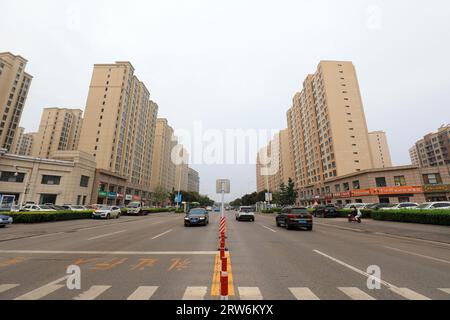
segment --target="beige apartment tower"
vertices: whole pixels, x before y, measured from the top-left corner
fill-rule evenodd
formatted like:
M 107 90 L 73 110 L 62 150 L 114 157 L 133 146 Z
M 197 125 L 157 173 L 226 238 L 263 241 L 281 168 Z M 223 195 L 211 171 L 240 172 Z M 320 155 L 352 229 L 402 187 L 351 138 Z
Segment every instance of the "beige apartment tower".
M 425 168 L 430 167 L 438 167 L 450 165 L 450 124 L 442 125 L 442 126 L 435 132 L 433 132 L 426 135 L 421 139 L 417 141 L 413 147 L 409 149 L 412 164 Z
M 24 133 L 25 129 L 23 127 L 19 127 L 18 132 L 17 130 L 16 134 L 12 148 L 10 153 L 18 155 L 29 156 L 31 156 L 33 144 L 36 134 L 37 133 Z
M 273 192 L 279 191 L 281 184 L 287 185 L 290 177 L 294 182 L 295 180 L 292 162 L 292 157 L 289 139 L 289 134 L 288 129 L 282 130 L 269 142 L 267 146 L 263 147 L 258 154 L 257 159 L 257 191 L 260 192 L 266 190 Z M 261 163 L 261 159 L 260 156 L 265 152 L 270 159 L 270 167 L 274 166 L 274 170 L 270 170 L 272 174 L 267 175 L 261 170 L 264 168 L 268 168 L 268 166 Z
M 79 109 L 55 108 L 45 108 L 42 114 L 38 132 L 37 133 L 33 144 L 32 155 L 33 157 L 44 158 L 52 158 L 52 154 L 57 151 L 70 151 L 77 150 L 79 141 L 82 123 L 82 115 L 83 111 Z
M 302 195 L 315 196 L 324 193 L 323 185 L 325 181 L 340 176 L 373 168 L 374 166 L 365 115 L 356 72 L 352 63 L 343 61 L 320 61 L 316 73 L 307 76 L 303 84 L 303 90 L 294 96 L 292 108 L 287 112 L 289 135 L 291 145 L 294 173 L 297 188 Z
M 392 162 L 386 134 L 384 131 L 369 132 L 369 141 L 373 159 L 374 168 L 385 168 L 392 167 Z
M 144 84 L 134 74 L 134 69 L 130 62 L 117 62 L 113 64 L 95 64 L 88 95 L 84 118 L 79 143 L 79 150 L 92 154 L 96 158 L 97 169 L 116 174 L 127 179 L 126 193 L 137 198 L 149 200 L 151 191 L 150 184 L 155 130 L 158 108 L 157 104 L 150 100 L 150 93 Z M 107 192 L 118 192 L 118 186 L 109 184 Z
M 195 170 L 191 168 L 189 168 L 188 175 L 188 189 L 187 191 L 191 192 L 195 192 L 199 193 L 200 191 L 200 180 L 199 173 Z
M 169 125 L 167 119 L 157 119 L 156 126 L 155 140 L 152 167 L 151 186 L 154 191 L 158 186 L 169 192 L 175 189 L 175 184 L 176 166 L 173 162 L 171 157 L 173 148 L 178 144 L 175 138 L 173 129 Z
M 178 145 L 176 150 L 180 150 L 179 154 L 180 158 L 185 160 L 181 163 L 176 164 L 175 187 L 174 189 L 178 191 L 178 190 L 183 191 L 189 191 L 189 171 L 188 158 L 189 156 L 187 151 L 182 145 Z
M 1 52 L 0 55 L 0 148 L 4 148 L 11 152 L 16 133 L 18 129 L 21 117 L 31 83 L 33 77 L 24 71 L 28 60 L 20 56 L 14 55 L 8 52 Z

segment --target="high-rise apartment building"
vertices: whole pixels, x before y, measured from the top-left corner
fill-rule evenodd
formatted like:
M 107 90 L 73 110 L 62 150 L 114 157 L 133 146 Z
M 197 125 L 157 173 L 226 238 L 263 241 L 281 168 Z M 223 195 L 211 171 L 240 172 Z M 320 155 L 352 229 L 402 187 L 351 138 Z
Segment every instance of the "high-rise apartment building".
M 176 166 L 172 160 L 172 152 L 174 148 L 178 143 L 175 139 L 173 129 L 169 125 L 167 119 L 157 119 L 156 126 L 155 140 L 153 158 L 151 182 L 151 186 L 154 191 L 158 186 L 169 192 L 176 188 L 175 183 Z
M 151 190 L 150 184 L 156 121 L 158 105 L 150 100 L 150 93 L 144 84 L 134 74 L 134 69 L 130 62 L 117 62 L 113 64 L 96 64 L 93 71 L 79 143 L 79 150 L 94 155 L 97 165 L 97 169 L 103 172 L 109 172 L 127 179 L 126 196 L 135 196 L 135 199 L 149 199 Z M 122 186 L 107 185 L 109 194 L 119 193 L 119 186 L 122 193 Z M 105 186 L 106 184 L 99 180 L 100 185 Z
M 188 175 L 188 191 L 191 192 L 195 192 L 199 193 L 200 191 L 200 182 L 199 173 L 195 170 L 191 168 L 189 168 Z
M 32 153 L 32 157 L 45 158 L 51 158 L 53 153 L 57 151 L 70 151 L 77 150 L 79 141 L 82 124 L 82 115 L 83 111 L 79 109 L 55 108 L 45 108 L 42 114 L 38 132 L 37 132 L 33 146 Z
M 385 168 L 392 167 L 392 162 L 386 134 L 384 131 L 369 132 L 369 141 L 373 159 L 374 168 Z
M 188 153 L 186 149 L 181 145 L 178 145 L 176 149 L 181 151 L 179 152 L 180 160 L 183 159 L 185 160 L 181 162 L 183 163 L 176 163 L 175 185 L 175 190 L 186 191 L 190 191 L 188 190 L 189 186 L 189 176 Z
M 22 57 L 14 55 L 8 52 L 2 52 L 0 55 L 0 147 L 11 151 L 15 136 L 18 129 L 23 109 L 25 104 L 32 79 L 32 76 L 25 72 L 25 68 L 28 61 Z
M 287 185 L 290 177 L 294 182 L 294 175 L 292 165 L 292 157 L 289 139 L 289 133 L 287 128 L 275 135 L 274 139 L 269 142 L 267 146 L 263 147 L 258 154 L 257 159 L 257 191 L 260 192 L 266 190 L 275 192 L 279 190 L 281 184 Z M 261 162 L 261 156 L 267 156 L 268 161 Z M 265 168 L 268 172 L 263 172 Z
M 29 156 L 31 156 L 33 143 L 34 139 L 35 139 L 36 133 L 24 133 L 25 129 L 23 127 L 19 127 L 18 131 L 16 133 L 11 151 L 10 153 L 18 155 Z
M 367 126 L 356 72 L 352 63 L 343 61 L 321 61 L 315 74 L 308 75 L 303 84 L 303 90 L 294 96 L 293 105 L 287 114 L 290 139 L 296 185 L 301 197 L 307 196 L 317 196 L 324 193 L 323 183 L 329 179 L 374 167 Z
M 411 159 L 413 164 L 422 167 L 431 167 L 449 165 L 450 163 L 450 124 L 441 126 L 436 132 L 427 134 L 421 140 L 417 141 L 413 147 L 409 151 Z

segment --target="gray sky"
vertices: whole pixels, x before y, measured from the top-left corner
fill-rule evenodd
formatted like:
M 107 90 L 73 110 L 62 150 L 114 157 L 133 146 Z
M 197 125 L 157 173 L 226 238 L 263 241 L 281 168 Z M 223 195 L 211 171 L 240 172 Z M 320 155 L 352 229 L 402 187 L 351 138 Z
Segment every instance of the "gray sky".
M 29 60 L 27 70 L 34 78 L 21 122 L 28 132 L 37 129 L 42 108 L 50 106 L 84 108 L 93 64 L 127 60 L 133 63 L 137 75 L 148 87 L 154 100 L 160 105 L 160 117 L 167 117 L 174 128 L 192 129 L 193 121 L 202 121 L 205 128 L 281 129 L 286 127 L 286 114 L 295 92 L 300 90 L 306 74 L 314 72 L 319 60 L 349 60 L 356 64 L 369 130 L 383 130 L 387 132 L 394 164 L 409 164 L 408 148 L 419 138 L 450 120 L 450 4 L 448 0 L 413 1 L 409 0 L 299 1 L 212 1 L 140 1 L 134 0 L 124 1 L 0 0 L 2 15 L 0 22 L 0 50 L 22 55 Z M 201 175 L 201 192 L 214 197 L 216 178 L 231 178 L 232 192 L 227 201 L 257 188 L 254 165 L 194 165 Z

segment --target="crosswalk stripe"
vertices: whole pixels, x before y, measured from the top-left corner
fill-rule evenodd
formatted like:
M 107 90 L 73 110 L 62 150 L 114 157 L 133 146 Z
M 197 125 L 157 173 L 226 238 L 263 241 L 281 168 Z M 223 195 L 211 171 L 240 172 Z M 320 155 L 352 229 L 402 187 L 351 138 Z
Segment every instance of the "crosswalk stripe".
M 241 300 L 263 300 L 262 294 L 261 293 L 258 287 L 238 287 L 238 289 Z
M 309 288 L 301 287 L 297 288 L 289 288 L 289 289 L 293 295 L 294 295 L 297 300 L 320 300 L 320 298 L 313 293 Z
M 204 300 L 205 296 L 207 292 L 207 287 L 187 287 L 182 299 L 183 300 Z
M 157 286 L 140 286 L 126 299 L 129 300 L 148 300 L 151 298 L 158 288 Z
M 431 300 L 431 299 L 410 289 L 406 288 L 390 288 L 390 290 L 399 295 L 409 300 Z
M 98 285 L 100 286 L 93 286 L 91 287 L 86 291 L 82 293 L 78 296 L 73 299 L 75 300 L 93 300 L 99 296 L 104 292 L 110 288 L 112 287 L 110 286 Z
M 448 294 L 450 294 L 450 288 L 439 288 L 439 290 L 444 292 Z
M 0 293 L 2 293 L 14 288 L 20 285 L 18 284 L 4 284 L 0 285 Z
M 353 300 L 375 300 L 375 298 L 374 298 L 368 294 L 358 288 L 354 287 L 338 287 L 338 289 L 348 296 Z
M 36 289 L 32 291 L 18 297 L 14 299 L 16 300 L 38 300 L 64 287 L 64 285 L 50 284 L 49 284 Z

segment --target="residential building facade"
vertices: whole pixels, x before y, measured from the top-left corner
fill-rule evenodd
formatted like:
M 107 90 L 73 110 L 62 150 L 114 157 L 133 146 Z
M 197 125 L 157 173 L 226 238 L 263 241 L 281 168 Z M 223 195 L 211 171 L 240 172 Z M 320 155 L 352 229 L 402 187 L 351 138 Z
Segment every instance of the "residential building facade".
M 391 156 L 386 134 L 384 131 L 375 131 L 373 132 L 369 132 L 369 141 L 372 155 L 373 159 L 373 168 L 380 168 L 393 167 L 392 163 Z
M 413 147 L 409 151 L 412 163 L 421 167 L 429 167 L 444 166 L 450 164 L 450 124 L 448 124 L 440 127 L 436 132 L 430 133 L 425 136 L 421 140 L 417 141 Z
M 191 168 L 189 168 L 188 173 L 188 189 L 187 191 L 191 192 L 195 192 L 199 193 L 200 191 L 200 180 L 199 173 L 195 170 Z
M 77 150 L 79 141 L 82 124 L 82 115 L 83 111 L 79 109 L 55 108 L 45 108 L 42 114 L 38 131 L 35 137 L 31 154 L 33 157 L 46 158 L 51 158 L 53 153 L 57 151 L 68 151 Z
M 32 76 L 25 72 L 27 60 L 20 56 L 14 55 L 8 52 L 1 52 L 0 55 L 0 148 L 3 148 L 11 152 L 16 133 L 18 129 L 23 110 L 25 104 L 32 80 Z

